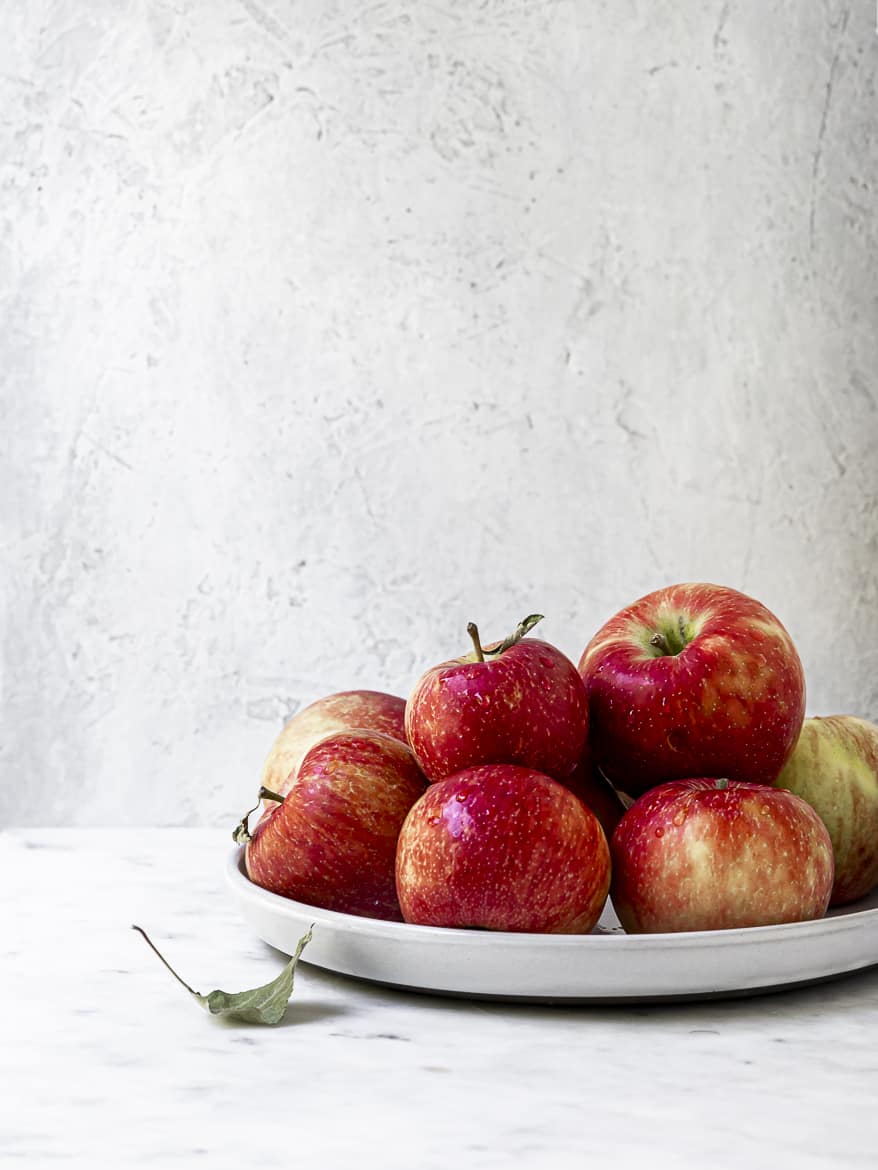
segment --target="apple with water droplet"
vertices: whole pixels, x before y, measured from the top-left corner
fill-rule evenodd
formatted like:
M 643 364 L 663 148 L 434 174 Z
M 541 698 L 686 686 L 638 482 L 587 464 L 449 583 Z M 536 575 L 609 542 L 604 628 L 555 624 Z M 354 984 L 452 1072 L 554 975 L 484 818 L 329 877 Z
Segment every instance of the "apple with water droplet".
M 665 783 L 646 792 L 627 810 L 611 837 L 612 877 L 611 900 L 622 925 L 630 933 L 697 931 L 759 926 L 818 919 L 826 913 L 833 884 L 834 866 L 832 846 L 826 827 L 809 803 L 792 793 L 765 785 L 719 779 L 696 778 Z
M 778 619 L 761 603 L 735 590 L 711 584 L 690 583 L 666 587 L 641 598 L 615 615 L 591 639 L 578 664 L 589 698 L 590 741 L 596 764 L 615 787 L 635 797 L 658 783 L 688 777 L 720 777 L 769 785 L 775 780 L 794 747 L 805 716 L 805 682 L 801 662 L 789 634 Z
M 312 746 L 327 735 L 357 729 L 382 733 L 405 743 L 405 700 L 394 695 L 368 690 L 353 690 L 325 696 L 296 713 L 285 725 L 274 742 L 263 766 L 261 784 L 281 796 L 293 786 L 300 763 Z
M 851 715 L 806 718 L 795 749 L 775 782 L 778 787 L 788 789 L 805 799 L 817 812 L 827 827 L 833 846 L 835 861 L 835 878 L 831 905 L 845 904 L 865 896 L 878 884 L 878 725 Z
M 409 810 L 423 792 L 427 783 L 407 745 L 376 732 L 354 731 L 335 734 L 322 739 L 307 752 L 288 792 L 283 796 L 261 788 L 258 796 L 269 803 L 251 836 L 244 818 L 235 833 L 235 840 L 245 844 L 246 874 L 254 883 L 270 891 L 315 906 L 360 916 L 399 920 L 401 915 L 395 889 L 395 867 L 398 833 Z
M 418 681 L 406 705 L 406 736 L 419 763 L 429 781 L 436 781 L 473 765 L 513 764 L 534 769 L 562 781 L 570 775 L 583 756 L 588 736 L 588 706 L 585 688 L 574 664 L 557 648 L 541 640 L 524 637 L 542 617 L 531 614 L 504 642 L 483 647 L 475 623 L 468 624 L 473 651 L 429 669 Z
M 399 901 L 406 922 L 424 925 L 536 933 L 584 933 L 594 928 L 606 900 L 610 877 L 609 848 L 596 816 L 566 787 L 540 772 L 513 765 L 474 766 L 430 785 L 408 813 L 400 833 L 397 852 L 396 878 Z

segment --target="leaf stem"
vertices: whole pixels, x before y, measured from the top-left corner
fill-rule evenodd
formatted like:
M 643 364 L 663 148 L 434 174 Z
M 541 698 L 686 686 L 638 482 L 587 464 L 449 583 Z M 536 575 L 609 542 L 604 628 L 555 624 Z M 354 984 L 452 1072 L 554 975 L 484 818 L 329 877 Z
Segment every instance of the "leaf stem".
M 285 797 L 270 790 L 266 786 L 261 786 L 258 793 L 257 805 L 246 812 L 236 827 L 233 832 L 233 839 L 236 844 L 245 844 L 251 840 L 248 823 L 250 815 L 256 811 L 264 800 L 271 800 L 282 804 Z
M 537 614 L 531 614 L 522 620 L 511 635 L 506 638 L 498 645 L 489 651 L 492 657 L 497 657 L 516 644 L 522 639 L 543 619 L 543 615 Z
M 132 929 L 140 933 L 149 946 L 178 982 L 191 994 L 197 998 L 202 998 L 201 995 L 188 985 L 171 966 L 151 940 L 145 930 L 137 925 L 132 924 Z

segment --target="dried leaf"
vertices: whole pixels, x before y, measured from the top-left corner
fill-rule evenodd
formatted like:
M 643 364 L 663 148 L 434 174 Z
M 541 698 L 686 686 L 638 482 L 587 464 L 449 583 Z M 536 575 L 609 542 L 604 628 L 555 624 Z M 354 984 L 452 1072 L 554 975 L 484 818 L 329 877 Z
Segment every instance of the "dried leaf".
M 485 651 L 486 656 L 494 657 L 498 656 L 514 645 L 524 637 L 543 619 L 543 615 L 537 614 L 531 614 L 520 622 L 513 634 L 506 638 L 495 648 Z
M 313 925 L 299 941 L 291 958 L 280 974 L 271 982 L 251 990 L 235 993 L 214 990 L 206 995 L 199 994 L 185 982 L 170 965 L 142 928 L 136 925 L 131 928 L 138 931 L 169 971 L 210 1014 L 243 1022 L 272 1025 L 280 1022 L 284 1015 L 292 992 L 295 969 L 302 952 L 312 937 Z

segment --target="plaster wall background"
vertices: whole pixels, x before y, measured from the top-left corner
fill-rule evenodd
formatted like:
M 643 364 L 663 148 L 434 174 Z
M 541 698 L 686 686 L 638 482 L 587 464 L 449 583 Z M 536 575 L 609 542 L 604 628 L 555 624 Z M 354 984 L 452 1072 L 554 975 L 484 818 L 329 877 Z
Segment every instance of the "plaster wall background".
M 0 817 L 4 823 L 230 823 L 247 807 L 273 735 L 296 709 L 329 691 L 365 686 L 406 694 L 424 667 L 466 649 L 466 620 L 499 638 L 533 609 L 548 615 L 541 631 L 575 659 L 602 620 L 644 592 L 676 580 L 716 580 L 756 595 L 784 620 L 804 658 L 811 713 L 850 711 L 878 720 L 878 149 L 874 4 L 798 0 L 374 3 L 272 0 L 44 0 L 3 6 L 0 48 L 0 386 L 2 390 L 2 686 Z

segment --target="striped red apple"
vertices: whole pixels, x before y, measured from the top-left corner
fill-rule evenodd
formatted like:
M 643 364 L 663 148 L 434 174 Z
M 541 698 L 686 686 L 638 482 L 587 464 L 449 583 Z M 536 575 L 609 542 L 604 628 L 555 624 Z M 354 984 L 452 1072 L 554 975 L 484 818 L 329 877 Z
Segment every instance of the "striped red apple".
M 615 787 L 634 797 L 663 782 L 690 777 L 718 777 L 765 784 L 773 783 L 791 753 L 802 726 L 805 709 L 805 684 L 802 666 L 790 636 L 779 620 L 760 602 L 728 587 L 698 583 L 675 585 L 655 591 L 621 610 L 592 637 L 578 665 L 588 693 L 591 743 L 596 764 Z
M 269 802 L 251 837 L 244 818 L 234 838 L 245 845 L 246 872 L 253 882 L 272 892 L 315 906 L 361 916 L 399 920 L 401 916 L 395 888 L 396 849 L 399 832 L 408 811 L 425 789 L 426 782 L 409 749 L 397 740 L 371 731 L 342 732 L 322 739 L 307 752 L 286 795 L 275 794 L 260 788 L 260 797 Z
M 627 811 L 612 834 L 612 903 L 622 924 L 631 933 L 695 931 L 770 925 L 821 918 L 826 912 L 833 883 L 834 867 L 832 845 L 824 824 L 810 805 L 795 794 L 764 785 L 706 777 L 664 783 L 647 791 Z
M 396 867 L 397 892 L 405 921 L 415 924 L 515 932 L 582 933 L 594 928 L 607 897 L 610 875 L 608 843 L 596 817 L 568 788 L 537 771 L 513 765 L 484 765 L 465 769 L 431 785 L 409 811 L 400 833 Z
M 416 684 L 406 704 L 406 734 L 415 756 L 429 781 L 436 781 L 468 767 L 491 764 L 512 764 L 534 769 L 561 781 L 570 775 L 583 756 L 588 736 L 588 706 L 585 688 L 574 664 L 554 645 L 525 636 L 542 617 L 531 614 L 504 642 L 483 647 L 475 624 L 468 625 L 473 651 L 429 669 Z
M 831 901 L 833 905 L 849 903 L 865 896 L 878 884 L 878 725 L 848 714 L 806 719 L 796 747 L 775 783 L 801 796 L 814 808 L 826 825 L 833 845 L 835 861 L 835 879 Z
M 353 690 L 325 696 L 296 713 L 280 731 L 271 748 L 263 766 L 261 785 L 282 796 L 292 787 L 302 760 L 312 746 L 328 735 L 357 729 L 382 733 L 405 743 L 404 717 L 406 704 L 402 698 L 386 693 L 367 690 Z

